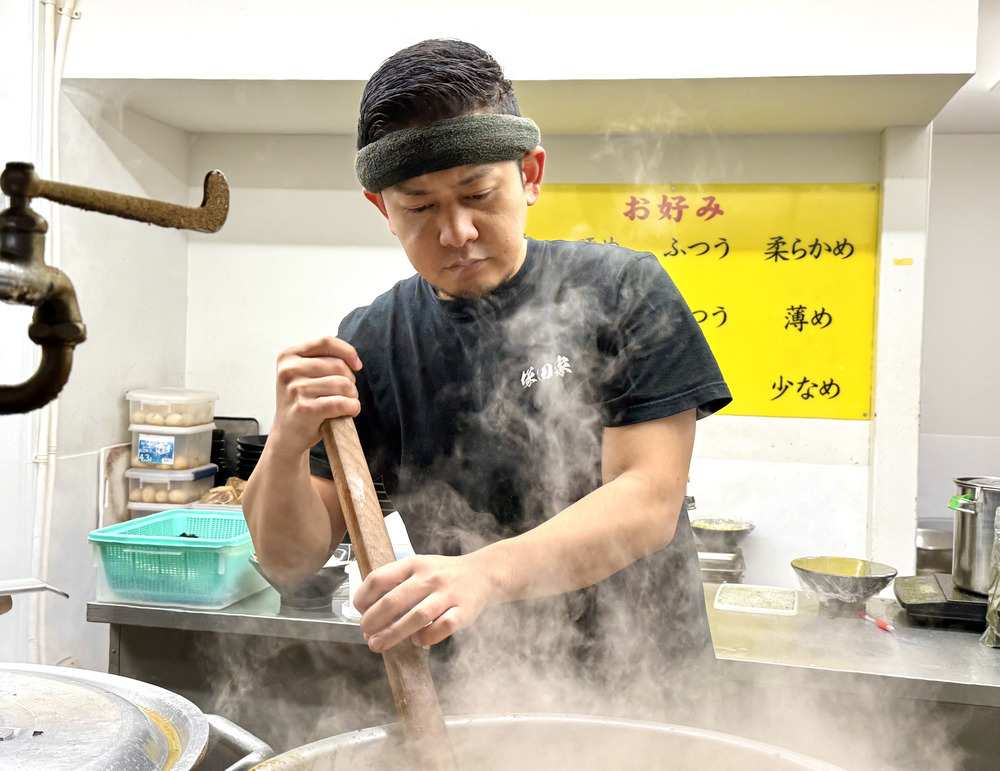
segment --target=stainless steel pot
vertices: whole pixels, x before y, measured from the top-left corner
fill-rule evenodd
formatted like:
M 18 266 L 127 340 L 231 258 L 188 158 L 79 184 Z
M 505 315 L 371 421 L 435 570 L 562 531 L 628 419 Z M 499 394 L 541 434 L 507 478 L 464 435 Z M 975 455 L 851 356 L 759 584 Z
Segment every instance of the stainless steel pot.
M 1000 477 L 983 476 L 957 478 L 953 480 L 957 487 L 957 495 L 952 498 L 947 506 L 955 511 L 955 521 L 952 575 L 955 587 L 986 596 L 989 592 L 992 553 L 995 536 L 995 515 L 1000 503 Z
M 491 770 L 572 768 L 576 771 L 606 771 L 619 768 L 668 769 L 682 771 L 687 769 L 738 768 L 742 771 L 783 771 L 797 769 L 836 771 L 839 767 L 772 745 L 710 731 L 675 725 L 566 714 L 510 714 L 446 718 L 446 726 L 461 769 Z M 329 738 L 283 753 L 257 766 L 257 771 L 324 771 L 413 768 L 412 761 L 402 743 L 398 725 L 365 729 Z
M 245 756 L 227 771 L 243 771 L 274 754 L 267 744 L 220 716 L 206 715 L 187 699 L 162 688 L 127 678 L 93 671 L 38 665 L 0 663 L 0 766 L 28 771 L 58 771 L 64 769 L 99 771 L 172 769 L 186 771 L 197 768 L 213 740 Z

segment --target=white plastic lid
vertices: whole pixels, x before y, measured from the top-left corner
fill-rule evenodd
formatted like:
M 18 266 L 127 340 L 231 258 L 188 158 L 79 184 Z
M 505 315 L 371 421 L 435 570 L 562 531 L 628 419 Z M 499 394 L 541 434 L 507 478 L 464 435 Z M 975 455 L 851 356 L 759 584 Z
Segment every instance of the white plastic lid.
M 132 511 L 152 513 L 178 508 L 178 504 L 166 503 L 159 504 L 155 503 L 129 502 L 126 507 Z
M 149 404 L 184 404 L 210 402 L 218 401 L 219 395 L 211 391 L 174 388 L 169 388 L 129 390 L 126 395 L 127 400 L 140 401 Z
M 218 470 L 218 465 L 210 463 L 194 468 L 183 470 L 168 470 L 146 469 L 130 467 L 124 472 L 127 478 L 153 482 L 182 481 L 191 481 L 205 478 L 216 474 Z
M 217 426 L 213 423 L 187 427 L 158 426 L 139 424 L 131 424 L 128 431 L 152 434 L 169 435 L 185 435 L 202 433 L 214 430 Z

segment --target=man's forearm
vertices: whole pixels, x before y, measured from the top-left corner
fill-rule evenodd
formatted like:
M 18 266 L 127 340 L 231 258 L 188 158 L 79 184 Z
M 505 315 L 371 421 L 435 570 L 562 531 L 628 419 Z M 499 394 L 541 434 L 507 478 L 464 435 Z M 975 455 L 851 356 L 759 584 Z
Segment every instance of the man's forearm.
M 497 602 L 528 599 L 580 589 L 605 579 L 638 559 L 666 546 L 673 537 L 684 493 L 683 482 L 667 495 L 658 494 L 642 477 L 625 474 L 592 492 L 556 516 L 525 534 L 490 545 L 471 555 L 492 578 Z
M 258 560 L 269 577 L 278 584 L 294 585 L 314 575 L 328 558 L 335 534 L 338 541 L 342 534 L 333 532 L 330 513 L 310 474 L 308 453 L 289 458 L 265 446 L 264 452 L 248 482 L 243 497 L 243 508 L 253 540 Z

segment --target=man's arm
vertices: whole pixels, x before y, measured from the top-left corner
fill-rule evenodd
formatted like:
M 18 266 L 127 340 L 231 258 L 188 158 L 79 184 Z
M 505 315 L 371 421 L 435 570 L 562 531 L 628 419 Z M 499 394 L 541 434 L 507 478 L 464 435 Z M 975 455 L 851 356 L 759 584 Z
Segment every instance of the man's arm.
M 324 564 L 343 537 L 346 530 L 334 482 L 312 477 L 309 466 L 309 451 L 319 440 L 319 428 L 325 419 L 358 415 L 360 409 L 354 373 L 362 367 L 356 350 L 342 339 L 326 337 L 286 349 L 278 356 L 276 386 L 276 413 L 262 454 L 244 491 L 243 508 L 260 565 L 271 580 L 278 584 L 295 585 L 314 575 Z
M 497 542 L 462 557 L 421 556 L 395 562 L 373 572 L 356 594 L 355 605 L 364 613 L 361 624 L 373 650 L 382 651 L 411 635 L 418 644 L 434 644 L 469 624 L 487 607 L 502 602 L 533 598 L 575 590 L 599 582 L 639 559 L 667 545 L 672 540 L 683 501 L 695 434 L 695 410 L 634 425 L 604 429 L 602 452 L 603 485 L 546 522 L 524 534 Z

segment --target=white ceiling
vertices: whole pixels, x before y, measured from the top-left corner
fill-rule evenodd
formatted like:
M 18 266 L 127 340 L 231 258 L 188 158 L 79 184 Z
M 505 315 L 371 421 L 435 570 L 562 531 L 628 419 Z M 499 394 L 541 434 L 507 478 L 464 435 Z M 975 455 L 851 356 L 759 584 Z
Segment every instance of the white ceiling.
M 891 125 L 927 125 L 969 77 L 964 74 L 919 75 L 648 80 L 556 81 L 522 81 L 514 83 L 523 114 L 532 117 L 547 134 L 655 133 L 808 133 L 877 132 Z M 362 81 L 85 80 L 67 80 L 64 87 L 79 109 L 102 113 L 104 120 L 116 123 L 115 111 L 122 107 L 191 133 L 284 134 L 355 134 Z
M 947 133 L 1000 133 L 1000 86 L 993 88 L 1000 79 L 1000 0 L 980 0 L 976 75 L 948 74 L 774 78 L 723 78 L 678 80 L 522 81 L 515 83 L 524 114 L 531 116 L 548 133 L 632 133 L 636 132 L 729 133 L 804 133 L 877 132 L 887 126 L 934 124 L 935 131 Z M 187 80 L 67 79 L 63 87 L 81 110 L 102 110 L 104 119 L 114 121 L 113 111 L 124 108 L 192 133 L 354 134 L 362 81 L 250 80 Z
M 1000 0 L 979 0 L 979 26 L 977 44 L 977 72 L 944 107 L 934 120 L 934 131 L 944 133 L 1000 133 L 1000 77 Z

